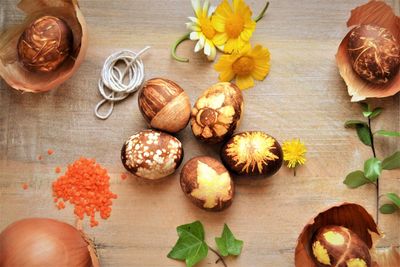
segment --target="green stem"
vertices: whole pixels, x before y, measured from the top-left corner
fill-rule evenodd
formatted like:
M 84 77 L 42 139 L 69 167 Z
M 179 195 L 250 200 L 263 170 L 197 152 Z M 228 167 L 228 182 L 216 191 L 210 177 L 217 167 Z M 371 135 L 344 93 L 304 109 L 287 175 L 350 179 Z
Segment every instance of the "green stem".
M 220 260 L 224 266 L 225 267 L 227 267 L 227 265 L 223 258 L 221 254 L 216 251 L 216 250 L 209 246 L 208 247 L 209 249 L 218 256 L 218 258 L 216 262 L 214 263 L 218 263 Z
M 190 33 L 187 33 L 178 39 L 173 45 L 171 49 L 171 56 L 176 60 L 180 62 L 189 62 L 189 59 L 180 57 L 176 55 L 176 52 L 177 48 L 183 41 L 188 40 L 189 40 Z
M 257 22 L 262 19 L 269 5 L 269 3 L 267 0 L 266 4 L 260 14 L 255 18 L 255 22 Z
M 379 176 L 376 182 L 376 219 L 377 225 L 379 222 L 379 195 L 380 191 L 379 186 Z M 368 116 L 368 125 L 371 142 L 371 147 L 374 158 L 376 158 L 376 153 L 374 143 L 374 136 L 372 132 L 371 125 L 371 120 Z

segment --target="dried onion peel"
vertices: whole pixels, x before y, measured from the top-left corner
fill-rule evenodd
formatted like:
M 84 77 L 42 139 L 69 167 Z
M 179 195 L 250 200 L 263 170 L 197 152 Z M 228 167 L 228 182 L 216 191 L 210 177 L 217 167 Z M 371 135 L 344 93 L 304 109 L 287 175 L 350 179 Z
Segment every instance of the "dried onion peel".
M 382 250 L 376 247 L 376 243 L 382 236 L 378 228 L 371 215 L 360 205 L 352 203 L 344 203 L 331 207 L 320 213 L 309 222 L 304 228 L 299 236 L 295 252 L 295 267 L 318 267 L 314 260 L 312 249 L 312 239 L 319 230 L 326 226 L 333 225 L 346 227 L 353 232 L 366 244 L 370 251 L 373 263 L 372 264 L 373 267 L 389 267 L 400 266 L 400 255 L 396 248 L 386 249 Z
M 30 92 L 44 92 L 55 88 L 71 77 L 77 70 L 81 64 L 85 56 L 88 42 L 86 24 L 83 16 L 79 8 L 77 0 L 23 0 L 18 4 L 18 8 L 26 14 L 26 18 L 24 22 L 5 31 L 0 36 L 0 76 L 12 87 L 18 90 Z M 27 27 L 35 20 L 44 16 L 53 16 L 63 20 L 71 30 L 73 38 L 72 48 L 66 60 L 56 69 L 50 72 L 36 72 L 27 70 L 19 60 L 17 46 L 21 36 Z
M 92 243 L 82 232 L 70 225 L 56 220 L 44 218 L 30 218 L 15 222 L 8 226 L 0 235 L 0 266 L 5 267 L 11 267 L 16 266 L 21 267 L 44 266 L 98 267 L 99 263 L 93 247 Z
M 368 82 L 359 77 L 355 71 L 353 70 L 351 57 L 349 56 L 348 49 L 348 44 L 351 31 L 344 38 L 339 46 L 336 56 L 336 61 L 340 74 L 344 80 L 348 88 L 348 93 L 352 97 L 351 101 L 355 102 L 374 97 L 378 98 L 391 96 L 400 91 L 400 71 L 392 77 L 390 82 L 380 85 Z M 352 10 L 350 18 L 347 22 L 347 26 L 350 27 L 360 25 L 375 25 L 389 30 L 399 44 L 400 41 L 400 17 L 396 16 L 392 8 L 384 2 L 372 0 L 366 4 L 360 6 Z

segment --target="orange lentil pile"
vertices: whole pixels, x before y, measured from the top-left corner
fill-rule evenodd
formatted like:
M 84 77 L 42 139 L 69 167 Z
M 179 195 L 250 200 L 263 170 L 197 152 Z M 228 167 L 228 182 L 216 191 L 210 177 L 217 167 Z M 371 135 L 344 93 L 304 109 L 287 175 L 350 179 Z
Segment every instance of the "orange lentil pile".
M 110 216 L 112 203 L 112 199 L 116 199 L 117 195 L 111 192 L 109 182 L 110 178 L 106 170 L 98 164 L 93 159 L 87 159 L 82 157 L 69 166 L 65 174 L 59 177 L 53 184 L 53 191 L 54 201 L 58 209 L 63 209 L 65 206 L 64 202 L 69 202 L 74 204 L 74 213 L 79 219 L 83 219 L 85 214 L 90 217 L 90 223 L 91 227 L 97 226 L 98 222 L 95 218 L 95 213 L 99 211 L 101 219 L 106 219 Z

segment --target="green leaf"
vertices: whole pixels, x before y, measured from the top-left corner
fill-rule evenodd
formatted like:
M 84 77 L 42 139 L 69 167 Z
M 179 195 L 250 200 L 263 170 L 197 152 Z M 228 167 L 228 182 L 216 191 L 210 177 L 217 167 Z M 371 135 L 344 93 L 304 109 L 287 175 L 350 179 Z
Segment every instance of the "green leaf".
M 380 130 L 376 132 L 376 134 L 384 136 L 393 137 L 400 137 L 400 132 L 392 131 Z
M 378 108 L 375 108 L 369 116 L 370 119 L 377 117 L 383 110 L 381 107 L 376 107 Z
M 369 128 L 367 125 L 357 125 L 356 128 L 358 136 L 362 143 L 363 143 L 368 146 L 371 146 L 372 143 Z
M 358 125 L 367 125 L 367 123 L 359 120 L 349 120 L 347 121 L 346 121 L 344 125 L 346 128 L 355 127 Z
M 195 221 L 195 222 L 187 224 L 182 225 L 177 227 L 177 230 L 178 236 L 181 236 L 183 232 L 184 233 L 188 232 L 192 234 L 196 237 L 201 240 L 204 240 L 205 236 L 204 228 L 201 222 L 199 221 Z
M 355 171 L 348 174 L 343 182 L 345 184 L 350 188 L 356 188 L 365 184 L 370 183 L 371 183 L 371 181 L 367 179 L 362 171 L 358 170 L 359 171 Z
M 386 170 L 391 170 L 400 168 L 400 151 L 397 151 L 392 155 L 384 159 L 382 163 L 382 168 Z
M 370 105 L 365 102 L 361 102 L 359 103 L 364 113 L 365 112 L 371 112 L 371 110 Z
M 391 214 L 395 212 L 398 208 L 393 204 L 384 204 L 379 208 L 381 209 L 379 209 L 382 214 Z
M 216 243 L 219 250 L 222 256 L 235 255 L 235 256 L 240 255 L 243 245 L 243 241 L 241 240 L 236 239 L 231 231 L 227 225 L 225 223 L 221 237 L 219 237 L 215 238 Z
M 367 118 L 371 116 L 373 112 L 371 111 L 364 111 L 363 114 L 363 116 Z
M 195 221 L 195 222 L 177 227 L 179 238 L 175 245 L 166 257 L 178 260 L 185 260 L 186 266 L 188 267 L 192 267 L 206 257 L 208 253 L 208 246 L 204 240 L 204 230 L 203 226 L 200 221 Z
M 381 173 L 382 169 L 382 164 L 380 160 L 374 157 L 369 159 L 364 163 L 364 174 L 366 178 L 373 182 L 374 182 L 377 180 Z
M 386 195 L 388 199 L 390 199 L 399 209 L 400 207 L 400 197 L 395 193 L 387 193 Z

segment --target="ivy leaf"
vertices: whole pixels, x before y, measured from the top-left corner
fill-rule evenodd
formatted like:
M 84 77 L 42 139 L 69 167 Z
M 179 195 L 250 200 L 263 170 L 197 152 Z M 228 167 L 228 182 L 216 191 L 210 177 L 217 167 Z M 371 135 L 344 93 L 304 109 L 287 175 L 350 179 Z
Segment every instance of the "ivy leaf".
M 240 254 L 243 246 L 243 241 L 241 240 L 236 239 L 231 231 L 227 225 L 225 223 L 221 237 L 219 237 L 215 238 L 216 243 L 219 250 L 222 256 L 234 255 L 236 256 Z
M 355 171 L 348 174 L 343 182 L 345 184 L 350 188 L 356 188 L 365 184 L 370 183 L 372 182 L 366 178 L 363 171 L 357 170 L 359 171 Z
M 364 174 L 366 178 L 373 182 L 374 182 L 377 180 L 381 173 L 382 169 L 382 164 L 380 160 L 374 157 L 369 159 L 364 163 Z
M 347 121 L 346 121 L 344 125 L 346 128 L 355 127 L 359 125 L 367 125 L 367 123 L 359 120 L 349 120 Z
M 358 136 L 362 143 L 363 143 L 368 146 L 371 146 L 372 143 L 370 134 L 369 127 L 366 125 L 357 125 L 356 128 Z
M 377 117 L 383 110 L 381 107 L 376 107 L 378 108 L 375 108 L 369 116 L 370 119 Z
M 375 133 L 382 136 L 393 137 L 400 137 L 400 132 L 392 131 L 380 130 Z
M 384 204 L 379 208 L 381 209 L 379 209 L 382 214 L 391 214 L 395 212 L 398 208 L 397 209 L 396 205 L 392 204 Z
M 185 260 L 186 266 L 188 267 L 192 267 L 207 256 L 208 252 L 208 246 L 204 240 L 204 230 L 203 226 L 200 221 L 195 221 L 195 222 L 177 227 L 179 238 L 175 245 L 166 257 L 178 260 Z
M 386 197 L 389 199 L 399 208 L 400 208 L 400 198 L 397 194 L 393 193 L 388 193 L 387 192 Z
M 382 163 L 382 168 L 386 170 L 391 170 L 400 168 L 400 151 L 397 151 L 392 155 L 384 159 Z

